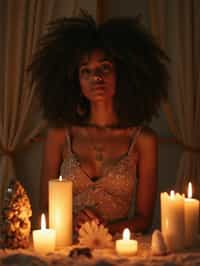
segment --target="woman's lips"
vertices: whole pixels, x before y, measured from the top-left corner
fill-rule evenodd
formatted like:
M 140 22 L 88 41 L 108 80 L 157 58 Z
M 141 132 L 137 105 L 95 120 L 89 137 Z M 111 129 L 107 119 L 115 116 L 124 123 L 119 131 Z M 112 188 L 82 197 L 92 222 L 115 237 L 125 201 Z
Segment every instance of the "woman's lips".
M 92 90 L 95 91 L 100 91 L 98 90 L 102 91 L 105 90 L 105 85 L 96 85 L 98 86 L 94 86 Z

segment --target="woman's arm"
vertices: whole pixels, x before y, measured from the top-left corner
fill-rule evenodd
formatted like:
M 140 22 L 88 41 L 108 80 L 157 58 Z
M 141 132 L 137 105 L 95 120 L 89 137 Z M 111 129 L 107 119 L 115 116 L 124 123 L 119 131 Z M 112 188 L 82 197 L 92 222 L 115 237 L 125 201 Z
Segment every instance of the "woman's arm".
M 43 161 L 42 168 L 42 173 L 40 183 L 40 202 L 41 210 L 45 212 L 48 208 L 48 182 L 49 180 L 54 178 L 58 178 L 61 161 L 62 161 L 63 145 L 65 141 L 65 129 L 58 129 L 52 128 L 48 130 L 48 132 L 44 147 Z
M 135 217 L 132 219 L 108 225 L 109 229 L 111 233 L 122 232 L 125 227 L 128 227 L 131 231 L 136 232 L 143 232 L 147 231 L 150 227 L 152 222 L 153 214 L 155 206 L 157 189 L 157 170 L 158 158 L 157 160 L 158 152 L 158 144 L 156 134 L 152 130 L 148 128 L 144 128 L 137 140 L 136 147 L 139 154 L 138 167 L 138 182 L 136 196 L 136 202 L 135 211 L 136 209 Z

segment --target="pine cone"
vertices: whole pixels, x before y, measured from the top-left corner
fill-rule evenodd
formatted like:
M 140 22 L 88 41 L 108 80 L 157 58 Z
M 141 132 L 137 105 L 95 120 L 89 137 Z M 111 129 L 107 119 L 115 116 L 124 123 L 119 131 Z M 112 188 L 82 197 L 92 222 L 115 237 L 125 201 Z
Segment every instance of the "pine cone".
M 29 239 L 30 235 L 31 227 L 30 217 L 32 216 L 32 212 L 30 202 L 26 192 L 20 182 L 16 180 L 12 180 L 7 190 L 2 213 L 1 236 L 1 248 L 12 248 L 10 249 L 18 248 L 27 248 L 29 245 Z

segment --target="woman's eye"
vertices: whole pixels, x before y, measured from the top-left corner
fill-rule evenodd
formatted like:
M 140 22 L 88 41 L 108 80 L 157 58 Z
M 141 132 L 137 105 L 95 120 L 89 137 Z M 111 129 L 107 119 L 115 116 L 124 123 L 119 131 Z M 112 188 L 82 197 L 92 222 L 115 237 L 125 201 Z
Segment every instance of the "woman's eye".
M 80 75 L 82 76 L 86 76 L 90 74 L 90 70 L 88 68 L 84 68 L 80 70 Z
M 111 71 L 112 69 L 112 65 L 108 64 L 103 64 L 101 67 L 102 71 L 106 73 Z

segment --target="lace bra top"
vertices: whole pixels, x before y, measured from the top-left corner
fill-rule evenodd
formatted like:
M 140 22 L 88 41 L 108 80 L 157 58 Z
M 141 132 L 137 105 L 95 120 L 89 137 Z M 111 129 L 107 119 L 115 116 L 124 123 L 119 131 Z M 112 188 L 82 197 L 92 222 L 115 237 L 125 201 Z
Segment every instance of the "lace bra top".
M 131 128 L 132 132 L 132 136 L 128 151 L 118 160 L 104 167 L 102 171 L 102 176 L 94 182 L 86 173 L 82 168 L 79 160 L 76 155 L 72 150 L 71 139 L 70 135 L 68 131 L 66 133 L 67 149 L 67 153 L 62 163 L 60 173 L 62 177 L 72 181 L 73 183 L 73 209 L 75 213 L 85 208 L 89 208 L 102 217 L 105 221 L 109 222 L 127 217 L 128 215 L 132 200 L 134 188 L 136 184 L 136 166 L 138 159 L 138 155 L 134 148 L 137 136 L 141 133 L 141 126 L 136 128 Z

